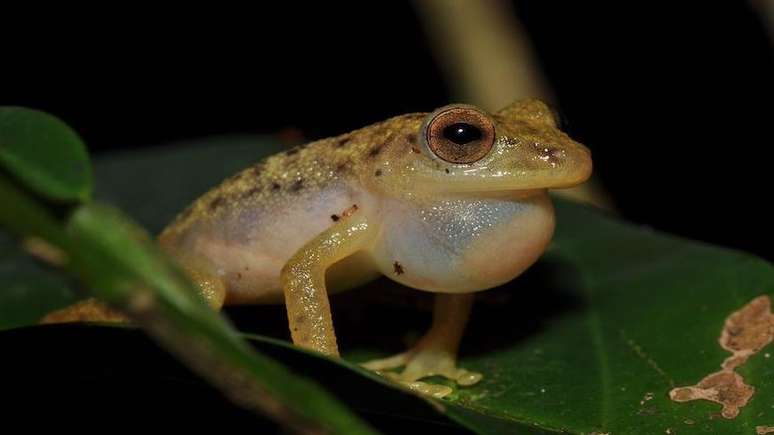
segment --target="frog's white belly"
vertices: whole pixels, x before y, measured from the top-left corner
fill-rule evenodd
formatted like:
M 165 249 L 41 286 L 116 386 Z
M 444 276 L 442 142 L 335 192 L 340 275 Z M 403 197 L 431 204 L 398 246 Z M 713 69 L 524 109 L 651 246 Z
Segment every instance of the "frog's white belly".
M 382 236 L 374 250 L 374 256 L 382 273 L 399 282 L 418 289 L 439 292 L 468 292 L 482 290 L 502 284 L 516 277 L 538 259 L 550 241 L 554 228 L 554 211 L 546 192 L 540 192 L 535 195 L 522 200 L 486 199 L 453 199 L 437 201 L 418 208 L 414 203 L 394 201 L 384 210 Z
M 273 204 L 260 204 L 255 207 L 243 209 L 196 228 L 184 243 L 184 249 L 208 259 L 216 273 L 226 284 L 226 304 L 253 303 L 276 303 L 284 301 L 280 280 L 280 272 L 289 258 L 308 242 L 331 226 L 334 222 L 331 216 L 337 215 L 357 204 L 359 211 L 367 207 L 368 197 L 339 183 L 320 190 L 311 190 Z M 375 272 L 375 268 L 358 269 L 371 277 Z M 333 291 L 342 286 L 334 285 Z M 343 286 L 352 286 L 349 282 Z
M 328 272 L 329 291 L 333 292 L 353 286 L 383 274 L 410 287 L 435 292 L 470 292 L 490 288 L 511 280 L 537 260 L 551 239 L 554 226 L 553 208 L 547 195 L 543 192 L 522 200 L 492 199 L 460 199 L 438 200 L 427 203 L 390 199 L 378 201 L 376 197 L 341 183 L 272 204 L 262 204 L 253 208 L 245 208 L 210 222 L 197 224 L 179 243 L 181 250 L 206 258 L 214 271 L 226 284 L 226 304 L 283 302 L 280 273 L 287 260 L 308 242 L 334 224 L 331 215 L 337 215 L 357 204 L 357 213 L 366 213 L 380 228 L 378 237 L 365 253 L 343 260 Z

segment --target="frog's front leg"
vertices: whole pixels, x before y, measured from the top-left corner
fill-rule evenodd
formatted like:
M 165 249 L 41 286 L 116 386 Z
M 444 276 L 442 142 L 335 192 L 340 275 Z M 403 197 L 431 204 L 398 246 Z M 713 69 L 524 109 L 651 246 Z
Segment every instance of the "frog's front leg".
M 339 356 L 325 282 L 325 275 L 327 268 L 342 259 L 362 250 L 374 238 L 375 230 L 364 216 L 357 214 L 341 220 L 306 244 L 284 266 L 281 273 L 281 280 L 284 292 L 290 330 L 294 344 L 333 356 Z
M 411 349 L 404 353 L 387 358 L 368 362 L 362 365 L 369 369 L 379 371 L 405 366 L 404 370 L 399 374 L 387 374 L 392 378 L 415 390 L 441 398 L 451 392 L 451 388 L 441 385 L 433 385 L 417 381 L 425 377 L 439 375 L 450 379 L 463 386 L 475 384 L 482 378 L 481 374 L 456 367 L 457 352 L 472 306 L 474 294 L 437 294 L 435 301 L 432 326 L 425 336 Z

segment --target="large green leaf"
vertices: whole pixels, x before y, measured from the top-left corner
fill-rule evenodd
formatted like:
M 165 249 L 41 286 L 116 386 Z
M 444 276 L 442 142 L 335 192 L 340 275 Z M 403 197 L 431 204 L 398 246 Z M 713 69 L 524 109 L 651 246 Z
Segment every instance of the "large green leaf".
M 0 166 L 22 181 L 28 187 L 37 193 L 50 199 L 62 201 L 74 201 L 88 199 L 92 191 L 91 167 L 86 149 L 78 135 L 66 124 L 52 115 L 35 110 L 21 107 L 0 107 Z
M 463 360 L 470 368 L 491 373 L 476 388 L 462 391 L 455 399 L 457 404 L 502 418 L 526 421 L 545 427 L 577 433 L 599 432 L 656 434 L 669 430 L 673 433 L 752 433 L 756 426 L 774 423 L 774 371 L 763 352 L 755 356 L 741 369 L 746 381 L 758 389 L 755 397 L 736 420 L 717 418 L 719 406 L 708 402 L 673 403 L 667 393 L 675 386 L 692 385 L 718 368 L 728 354 L 717 343 L 725 318 L 757 296 L 774 292 L 774 270 L 771 265 L 752 256 L 684 240 L 629 225 L 581 206 L 560 201 L 557 208 L 559 225 L 554 246 L 542 261 L 546 278 L 539 285 L 522 291 L 543 292 L 543 296 L 527 298 L 528 303 L 538 300 L 545 316 L 540 329 L 496 350 L 478 353 Z M 515 300 L 499 319 L 486 319 L 491 324 L 490 335 L 511 332 L 522 322 L 514 314 L 527 312 Z M 514 327 L 502 326 L 511 318 Z M 456 415 L 468 422 L 472 417 Z
M 462 366 L 485 373 L 484 379 L 475 386 L 459 390 L 441 402 L 447 416 L 479 433 L 608 433 L 645 434 L 670 433 L 754 433 L 756 425 L 774 425 L 774 373 L 765 350 L 752 357 L 739 371 L 757 390 L 752 400 L 733 421 L 718 417 L 720 406 L 707 402 L 674 403 L 667 396 L 673 386 L 693 385 L 718 368 L 729 354 L 717 344 L 725 318 L 758 295 L 774 293 L 774 269 L 768 263 L 746 254 L 696 243 L 630 225 L 592 209 L 557 200 L 558 226 L 554 244 L 541 261 L 522 277 L 506 286 L 480 294 L 463 346 Z M 96 164 L 97 196 L 117 204 L 156 232 L 198 193 L 241 167 L 246 167 L 277 146 L 263 138 L 213 141 L 190 148 L 179 147 L 98 158 Z M 403 350 L 406 337 L 423 333 L 430 315 L 422 306 L 425 295 L 403 289 L 384 280 L 357 291 L 333 297 L 334 316 L 344 357 L 354 362 Z M 228 311 L 241 330 L 283 338 L 288 336 L 282 307 L 235 307 Z M 330 362 L 289 347 L 282 355 L 306 354 L 303 364 L 311 377 Z M 383 382 L 357 384 L 361 395 L 380 397 Z M 406 408 L 393 402 L 383 404 L 382 412 L 399 416 L 407 414 Z M 342 370 L 375 379 L 346 362 Z M 405 395 L 406 404 L 425 403 L 409 395 Z

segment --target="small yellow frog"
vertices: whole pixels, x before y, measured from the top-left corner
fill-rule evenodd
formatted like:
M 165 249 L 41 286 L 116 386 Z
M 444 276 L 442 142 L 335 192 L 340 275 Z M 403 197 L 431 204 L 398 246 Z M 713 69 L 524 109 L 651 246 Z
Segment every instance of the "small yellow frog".
M 592 164 L 589 151 L 559 130 L 550 110 L 538 100 L 521 100 L 492 115 L 469 105 L 450 105 L 429 113 L 406 114 L 344 135 L 314 142 L 267 158 L 233 176 L 198 199 L 161 233 L 158 240 L 163 249 L 177 259 L 215 309 L 223 305 L 285 302 L 293 343 L 332 356 L 339 355 L 327 294 L 351 288 L 382 275 L 413 288 L 437 293 L 431 329 L 412 349 L 393 357 L 364 364 L 378 371 L 406 366 L 395 379 L 421 391 L 440 397 L 452 391 L 448 387 L 429 385 L 417 380 L 437 374 L 467 386 L 479 381 L 481 375 L 456 367 L 456 354 L 471 308 L 474 292 L 491 288 L 515 278 L 538 259 L 550 241 L 554 227 L 554 212 L 546 189 L 568 187 L 584 182 L 590 175 Z

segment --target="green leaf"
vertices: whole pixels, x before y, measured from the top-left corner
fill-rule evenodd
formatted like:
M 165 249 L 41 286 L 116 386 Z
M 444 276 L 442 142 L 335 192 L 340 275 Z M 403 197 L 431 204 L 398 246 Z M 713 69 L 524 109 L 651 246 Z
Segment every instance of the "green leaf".
M 456 404 L 499 418 L 526 421 L 543 427 L 575 433 L 602 432 L 656 434 L 670 429 L 672 433 L 753 433 L 757 425 L 771 425 L 774 420 L 774 368 L 767 364 L 764 351 L 753 357 L 742 369 L 746 381 L 757 389 L 756 395 L 734 421 L 718 417 L 720 406 L 708 402 L 674 403 L 667 396 L 672 387 L 694 385 L 705 376 L 720 369 L 721 361 L 730 355 L 717 344 L 726 317 L 757 296 L 774 292 L 774 267 L 753 256 L 661 234 L 633 226 L 572 203 L 557 200 L 558 226 L 555 244 L 535 271 L 545 275 L 541 285 L 519 291 L 542 292 L 542 296 L 530 298 L 540 311 L 542 303 L 555 305 L 544 312 L 539 329 L 519 340 L 490 352 L 483 351 L 462 359 L 465 366 L 491 374 L 474 388 L 462 391 L 453 399 Z M 451 411 L 459 421 L 470 422 L 470 417 Z M 503 309 L 519 310 L 514 302 Z M 507 322 L 505 317 L 489 320 Z M 523 323 L 514 318 L 514 327 Z
M 63 201 L 83 201 L 90 197 L 92 190 L 92 173 L 87 151 L 79 136 L 66 124 L 54 116 L 36 110 L 20 107 L 0 107 L 0 166 L 17 178 L 33 191 L 52 200 Z
M 716 370 L 729 354 L 717 342 L 726 317 L 758 295 L 774 293 L 774 268 L 766 262 L 746 254 L 673 237 L 637 227 L 588 208 L 557 199 L 558 226 L 555 241 L 547 254 L 526 274 L 508 285 L 479 294 L 462 348 L 461 366 L 485 373 L 484 379 L 473 387 L 460 389 L 442 403 L 446 416 L 479 433 L 608 433 L 620 434 L 697 433 L 727 434 L 754 433 L 757 425 L 774 425 L 774 368 L 765 348 L 739 369 L 746 382 L 756 388 L 755 396 L 734 421 L 718 417 L 720 406 L 709 402 L 672 403 L 667 394 L 672 387 L 692 385 Z M 96 161 L 97 196 L 116 203 L 156 232 L 194 197 L 241 167 L 246 167 L 277 146 L 264 138 L 210 141 L 190 149 L 181 147 L 105 157 Z M 404 350 L 406 338 L 423 333 L 429 322 L 429 311 L 421 309 L 424 295 L 382 280 L 359 290 L 332 297 L 334 317 L 344 357 L 353 362 Z M 227 310 L 241 330 L 282 338 L 288 337 L 283 306 L 231 307 Z M 277 353 L 284 362 L 303 354 L 301 367 L 312 376 L 328 382 L 322 370 L 332 362 L 293 348 Z M 361 397 L 384 397 L 384 382 L 344 361 L 340 368 L 373 382 L 357 385 Z M 381 404 L 382 413 L 409 418 L 422 401 L 407 393 L 402 401 L 386 401 Z M 143 183 L 125 183 L 138 177 Z

